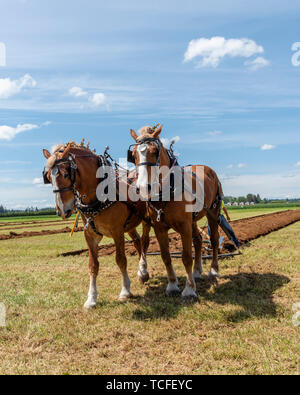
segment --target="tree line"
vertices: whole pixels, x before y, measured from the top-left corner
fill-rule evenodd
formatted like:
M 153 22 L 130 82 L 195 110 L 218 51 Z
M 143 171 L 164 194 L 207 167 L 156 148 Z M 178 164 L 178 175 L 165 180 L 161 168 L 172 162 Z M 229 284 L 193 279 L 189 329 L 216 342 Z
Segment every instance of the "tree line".
M 257 204 L 262 203 L 266 204 L 267 203 L 294 203 L 299 202 L 300 199 L 270 199 L 264 198 L 262 199 L 259 194 L 252 194 L 250 193 L 245 196 L 234 197 L 232 196 L 224 196 L 223 199 L 224 203 L 245 203 L 247 202 Z
M 0 216 L 16 216 L 37 215 L 47 215 L 56 214 L 56 212 L 55 208 L 49 207 L 43 208 L 31 207 L 27 207 L 27 208 L 22 210 L 20 209 L 9 209 L 5 208 L 1 203 L 0 208 Z

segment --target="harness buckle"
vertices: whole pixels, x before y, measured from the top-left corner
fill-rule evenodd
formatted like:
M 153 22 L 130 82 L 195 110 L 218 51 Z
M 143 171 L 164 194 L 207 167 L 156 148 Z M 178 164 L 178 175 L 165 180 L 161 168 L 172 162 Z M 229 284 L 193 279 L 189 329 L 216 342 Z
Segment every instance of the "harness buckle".
M 87 230 L 90 224 L 90 221 L 91 217 L 86 219 L 88 220 L 87 221 L 84 227 L 84 230 Z
M 160 222 L 161 220 L 161 216 L 163 211 L 164 210 L 161 209 L 157 210 L 157 222 Z

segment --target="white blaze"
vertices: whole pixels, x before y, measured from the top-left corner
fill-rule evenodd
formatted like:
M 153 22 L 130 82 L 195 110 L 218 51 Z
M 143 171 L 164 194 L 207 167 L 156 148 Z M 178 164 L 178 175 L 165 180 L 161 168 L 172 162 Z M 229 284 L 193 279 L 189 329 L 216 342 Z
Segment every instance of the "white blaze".
M 58 174 L 58 170 L 57 167 L 54 167 L 51 172 L 52 186 L 53 184 L 53 190 L 57 190 L 59 189 L 57 185 L 56 178 Z M 61 211 L 62 212 L 64 212 L 64 207 L 63 203 L 61 199 L 60 193 L 55 193 L 55 200 L 57 205 Z
M 138 167 L 138 172 L 137 187 L 141 189 L 143 189 L 147 187 L 148 183 L 148 176 L 147 165 L 143 165 Z M 138 145 L 137 151 L 139 156 L 139 163 L 147 162 L 147 156 L 148 148 L 146 144 L 141 144 L 143 145 Z

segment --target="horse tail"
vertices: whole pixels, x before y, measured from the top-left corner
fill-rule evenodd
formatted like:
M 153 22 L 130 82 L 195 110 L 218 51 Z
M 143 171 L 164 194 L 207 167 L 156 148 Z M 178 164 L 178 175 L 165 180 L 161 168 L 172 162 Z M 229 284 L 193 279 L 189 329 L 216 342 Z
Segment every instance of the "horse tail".
M 224 195 L 223 194 L 223 190 L 222 185 L 218 177 L 217 176 L 218 184 L 218 194 L 221 200 L 222 200 Z

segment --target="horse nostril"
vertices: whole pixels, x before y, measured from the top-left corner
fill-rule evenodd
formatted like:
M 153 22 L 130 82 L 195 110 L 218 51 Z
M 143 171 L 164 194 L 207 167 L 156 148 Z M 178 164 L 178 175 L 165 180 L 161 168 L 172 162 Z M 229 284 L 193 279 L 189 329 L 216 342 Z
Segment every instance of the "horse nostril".
M 60 216 L 61 218 L 61 214 L 57 209 L 56 212 L 57 216 Z
M 66 214 L 66 218 L 69 218 L 72 214 L 72 210 L 67 210 Z
M 138 187 L 136 187 L 136 191 L 138 195 L 140 192 L 140 188 Z

